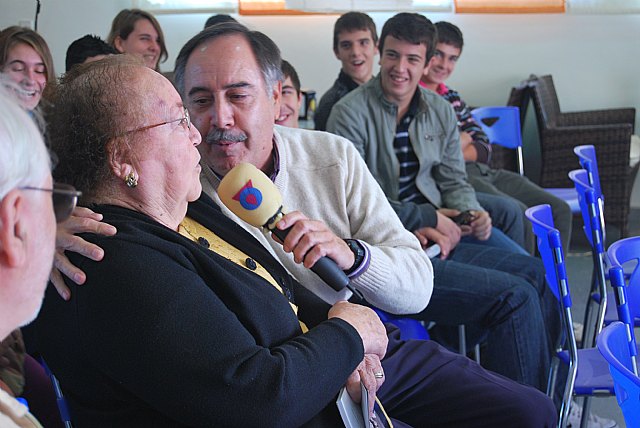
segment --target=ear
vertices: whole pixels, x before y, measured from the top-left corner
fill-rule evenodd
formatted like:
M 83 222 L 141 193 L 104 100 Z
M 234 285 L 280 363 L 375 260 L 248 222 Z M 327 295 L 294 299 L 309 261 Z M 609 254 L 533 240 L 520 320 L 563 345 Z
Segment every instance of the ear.
M 17 268 L 23 266 L 27 259 L 27 249 L 26 238 L 28 234 L 26 219 L 23 216 L 25 208 L 25 199 L 22 191 L 15 189 L 7 194 L 0 202 L 0 263 L 10 268 Z
M 124 52 L 123 45 L 123 40 L 120 36 L 116 36 L 116 37 L 114 40 L 114 46 L 118 52 L 122 53 Z
M 280 113 L 280 109 L 282 92 L 282 83 L 283 82 L 279 81 L 273 86 L 272 90 L 273 106 L 274 109 L 273 112 L 274 117 L 273 118 L 274 120 L 278 118 Z
M 122 149 L 122 144 L 115 140 L 112 140 L 109 144 L 107 149 L 108 151 L 108 156 L 107 156 L 110 168 L 116 177 L 117 177 L 124 182 L 126 176 L 132 172 L 135 172 L 135 168 L 133 164 L 129 162 L 124 149 Z

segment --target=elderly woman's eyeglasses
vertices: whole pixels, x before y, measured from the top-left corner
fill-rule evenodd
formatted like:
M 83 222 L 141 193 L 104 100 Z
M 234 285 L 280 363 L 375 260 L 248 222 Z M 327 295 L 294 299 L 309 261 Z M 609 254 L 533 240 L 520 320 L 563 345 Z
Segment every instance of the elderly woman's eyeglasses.
M 186 129 L 189 130 L 191 129 L 191 122 L 190 115 L 186 107 L 184 107 L 184 116 L 178 119 L 167 121 L 160 123 L 146 126 L 127 131 L 118 136 L 122 136 L 130 134 L 136 132 L 144 131 L 150 129 L 168 124 L 178 122 L 180 122 L 180 125 L 186 126 Z
M 20 188 L 24 190 L 34 190 L 50 192 L 52 193 L 53 206 L 56 222 L 60 223 L 67 219 L 71 214 L 76 205 L 78 198 L 82 193 L 78 191 L 72 186 L 67 184 L 55 183 L 51 189 L 42 188 L 27 186 Z

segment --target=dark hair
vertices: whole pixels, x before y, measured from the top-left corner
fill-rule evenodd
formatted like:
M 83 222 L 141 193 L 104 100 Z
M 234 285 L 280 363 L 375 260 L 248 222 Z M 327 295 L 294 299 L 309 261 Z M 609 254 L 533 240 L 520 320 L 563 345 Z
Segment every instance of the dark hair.
M 208 27 L 221 23 L 230 22 L 236 22 L 238 21 L 234 18 L 227 14 L 217 14 L 209 17 L 205 23 L 204 28 L 205 29 Z
M 391 36 L 397 39 L 405 41 L 414 44 L 423 44 L 427 47 L 425 61 L 425 65 L 429 62 L 435 52 L 435 48 L 437 43 L 437 32 L 435 27 L 431 21 L 424 16 L 416 13 L 405 13 L 399 13 L 385 22 L 380 36 L 379 47 L 380 55 L 383 56 L 384 43 L 387 36 Z
M 83 193 L 82 201 L 93 201 L 96 196 L 110 191 L 113 175 L 110 169 L 108 158 L 109 152 L 115 149 L 127 153 L 130 149 L 129 136 L 122 136 L 134 123 L 141 123 L 151 98 L 139 83 L 141 74 L 136 73 L 136 69 L 146 69 L 140 58 L 128 54 L 109 56 L 101 60 L 75 66 L 63 76 L 56 90 L 52 105 L 47 112 L 49 138 L 52 150 L 58 155 L 60 161 L 54 172 L 55 179 L 72 184 Z
M 24 43 L 34 49 L 41 58 L 45 68 L 47 85 L 44 90 L 48 93 L 47 88 L 51 89 L 55 83 L 55 74 L 53 60 L 48 45 L 42 36 L 36 32 L 28 28 L 16 26 L 10 26 L 0 32 L 0 70 L 4 68 L 10 52 L 13 47 L 20 43 Z
M 437 30 L 438 38 L 438 43 L 443 43 L 451 45 L 461 50 L 462 51 L 464 43 L 463 36 L 461 30 L 455 25 L 449 22 L 444 21 L 440 21 L 435 24 Z
M 158 63 L 166 61 L 168 56 L 168 52 L 166 47 L 163 33 L 159 23 L 153 15 L 146 11 L 138 9 L 122 9 L 116 16 L 112 22 L 111 30 L 107 38 L 107 43 L 108 43 L 115 48 L 115 39 L 119 37 L 124 40 L 126 40 L 134 29 L 135 23 L 141 19 L 146 19 L 152 24 L 158 35 L 158 42 L 160 46 L 161 52 Z M 157 65 L 156 66 L 156 71 L 160 71 Z
M 287 61 L 283 59 L 282 61 L 281 68 L 283 75 L 283 84 L 287 77 L 291 79 L 293 86 L 299 96 L 300 95 L 301 85 L 299 77 L 294 67 Z
M 182 48 L 176 60 L 175 67 L 175 83 L 179 93 L 185 98 L 184 76 L 186 64 L 191 54 L 197 47 L 206 42 L 223 36 L 232 35 L 239 35 L 245 38 L 251 47 L 251 48 L 262 74 L 266 89 L 268 94 L 277 82 L 282 81 L 281 60 L 280 50 L 274 42 L 267 36 L 260 32 L 250 30 L 242 24 L 229 22 L 215 25 L 205 29 L 190 39 Z
M 65 60 L 66 71 L 69 71 L 73 65 L 84 63 L 88 58 L 100 55 L 109 55 L 118 53 L 115 48 L 108 44 L 99 37 L 95 35 L 90 35 L 88 34 L 72 42 L 69 46 L 66 53 L 66 62 Z
M 374 22 L 370 16 L 364 13 L 351 11 L 353 12 L 348 12 L 340 16 L 334 25 L 333 40 L 333 47 L 334 51 L 338 51 L 339 35 L 342 31 L 351 32 L 361 30 L 365 31 L 369 30 L 371 34 L 374 45 L 378 43 L 378 38 L 376 26 Z

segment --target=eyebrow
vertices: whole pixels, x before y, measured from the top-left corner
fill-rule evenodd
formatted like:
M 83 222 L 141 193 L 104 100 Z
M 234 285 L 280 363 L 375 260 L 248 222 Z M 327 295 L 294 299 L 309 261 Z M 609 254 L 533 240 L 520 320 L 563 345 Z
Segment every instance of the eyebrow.
M 233 89 L 240 88 L 254 87 L 254 85 L 249 83 L 250 82 L 235 82 L 237 83 L 233 83 L 223 86 L 223 90 Z M 195 86 L 188 92 L 188 96 L 190 96 L 198 92 L 210 92 L 212 91 L 208 88 L 203 86 Z
M 28 63 L 24 61 L 19 59 L 15 59 L 8 63 L 10 64 L 17 63 L 26 64 Z M 44 65 L 44 62 L 36 62 L 35 65 Z

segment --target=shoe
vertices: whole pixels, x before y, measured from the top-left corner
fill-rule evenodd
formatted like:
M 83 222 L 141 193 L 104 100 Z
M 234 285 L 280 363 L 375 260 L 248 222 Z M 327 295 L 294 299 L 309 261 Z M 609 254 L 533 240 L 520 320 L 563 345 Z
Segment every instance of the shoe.
M 614 420 L 601 417 L 599 417 L 592 412 L 589 414 L 587 426 L 589 428 L 611 428 L 618 427 L 618 424 Z M 575 428 L 579 428 L 580 426 L 582 415 L 582 406 L 575 401 L 572 401 L 568 419 L 567 423 L 567 427 Z

